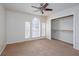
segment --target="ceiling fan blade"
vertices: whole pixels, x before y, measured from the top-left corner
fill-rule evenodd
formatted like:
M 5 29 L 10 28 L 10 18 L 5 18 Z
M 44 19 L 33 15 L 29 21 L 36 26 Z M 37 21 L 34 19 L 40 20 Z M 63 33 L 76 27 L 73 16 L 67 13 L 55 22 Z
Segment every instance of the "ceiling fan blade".
M 48 5 L 48 3 L 45 3 L 42 8 L 46 8 Z
M 33 12 L 37 12 L 41 10 L 36 10 Z
M 49 8 L 45 9 L 45 11 L 52 11 L 54 9 L 47 9 Z
M 39 7 L 31 6 L 34 8 L 41 9 Z

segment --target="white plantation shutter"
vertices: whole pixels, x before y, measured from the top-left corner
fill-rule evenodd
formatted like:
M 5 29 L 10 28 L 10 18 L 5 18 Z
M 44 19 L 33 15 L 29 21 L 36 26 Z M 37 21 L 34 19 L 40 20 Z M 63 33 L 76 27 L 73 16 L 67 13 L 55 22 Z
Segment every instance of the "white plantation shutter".
M 25 38 L 30 38 L 30 22 L 25 22 Z
M 42 36 L 45 36 L 45 23 L 42 23 Z
M 32 37 L 40 37 L 40 23 L 39 19 L 35 18 L 34 18 L 32 22 Z

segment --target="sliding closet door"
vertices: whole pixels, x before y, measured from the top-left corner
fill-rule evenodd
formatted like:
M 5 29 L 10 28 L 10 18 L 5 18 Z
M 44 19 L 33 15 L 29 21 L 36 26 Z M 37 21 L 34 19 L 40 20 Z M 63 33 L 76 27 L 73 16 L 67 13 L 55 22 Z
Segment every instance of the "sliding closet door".
M 51 33 L 52 31 L 51 36 L 52 38 L 60 40 L 65 42 L 70 43 L 72 44 L 73 42 L 73 16 L 71 15 L 72 16 L 68 16 L 59 18 L 52 20 L 52 27 L 51 25 L 52 30 Z
M 34 18 L 32 21 L 32 37 L 40 37 L 40 20 L 38 18 Z

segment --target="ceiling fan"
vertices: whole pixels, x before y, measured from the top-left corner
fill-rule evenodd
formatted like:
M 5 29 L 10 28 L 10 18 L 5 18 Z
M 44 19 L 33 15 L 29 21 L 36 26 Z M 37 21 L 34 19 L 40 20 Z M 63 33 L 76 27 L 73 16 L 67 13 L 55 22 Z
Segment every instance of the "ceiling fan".
M 46 7 L 50 4 L 46 3 L 40 3 L 40 7 L 32 6 L 34 8 L 39 9 L 34 11 L 36 12 L 39 11 L 43 14 L 44 14 L 44 11 L 50 11 L 54 10 Z

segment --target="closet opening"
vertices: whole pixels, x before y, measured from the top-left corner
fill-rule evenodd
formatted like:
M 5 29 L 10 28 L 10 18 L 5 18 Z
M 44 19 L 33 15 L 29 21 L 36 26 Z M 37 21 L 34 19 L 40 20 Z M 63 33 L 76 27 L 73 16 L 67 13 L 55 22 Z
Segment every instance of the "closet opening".
M 73 40 L 74 42 L 73 35 L 74 37 L 73 32 L 73 19 L 74 21 L 73 15 L 68 15 L 70 16 L 59 17 L 61 18 L 56 18 L 51 20 L 51 38 L 52 40 L 56 40 L 64 42 L 69 44 L 73 46 L 74 43 Z

